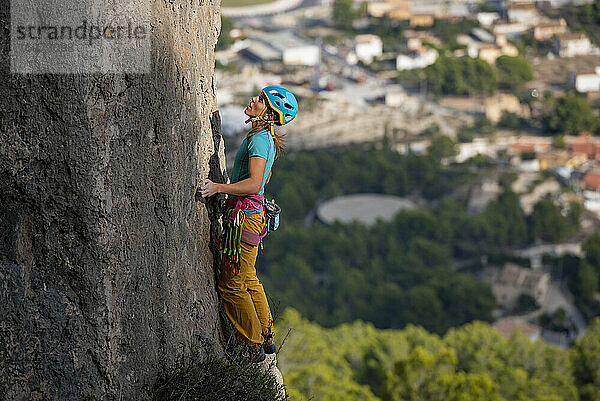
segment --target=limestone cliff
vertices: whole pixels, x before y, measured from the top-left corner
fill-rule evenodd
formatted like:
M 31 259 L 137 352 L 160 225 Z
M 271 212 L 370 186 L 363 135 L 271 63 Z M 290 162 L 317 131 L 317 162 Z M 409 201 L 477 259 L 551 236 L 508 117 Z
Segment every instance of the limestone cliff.
M 196 343 L 219 350 L 222 345 L 213 255 L 219 223 L 216 204 L 195 198 L 198 180 L 205 177 L 223 182 L 224 159 L 214 80 L 214 48 L 221 25 L 218 0 L 154 0 L 152 15 L 152 70 L 151 74 L 25 75 L 10 74 L 8 55 L 10 47 L 10 0 L 0 0 L 1 42 L 0 127 L 0 400 L 83 399 L 90 396 L 108 400 L 147 399 L 153 382 L 161 371 L 170 367 Z

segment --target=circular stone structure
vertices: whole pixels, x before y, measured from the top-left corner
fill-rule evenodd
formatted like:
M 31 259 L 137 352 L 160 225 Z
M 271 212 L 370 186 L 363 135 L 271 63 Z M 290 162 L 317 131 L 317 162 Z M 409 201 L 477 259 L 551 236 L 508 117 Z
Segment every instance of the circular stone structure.
M 333 198 L 320 204 L 317 211 L 317 215 L 320 220 L 330 225 L 335 221 L 346 223 L 356 220 L 367 225 L 372 225 L 380 218 L 385 221 L 391 220 L 400 210 L 407 209 L 415 209 L 416 205 L 411 201 L 407 199 L 391 195 L 379 194 L 352 194 Z

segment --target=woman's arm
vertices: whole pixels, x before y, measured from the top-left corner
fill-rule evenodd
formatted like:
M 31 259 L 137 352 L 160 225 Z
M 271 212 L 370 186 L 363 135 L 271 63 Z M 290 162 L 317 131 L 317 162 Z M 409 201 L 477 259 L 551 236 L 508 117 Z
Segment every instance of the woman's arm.
M 249 178 L 230 184 L 214 183 L 208 179 L 203 180 L 200 188 L 202 196 L 205 197 L 211 196 L 216 193 L 224 193 L 239 196 L 255 195 L 259 193 L 262 183 L 267 160 L 259 156 L 249 157 Z

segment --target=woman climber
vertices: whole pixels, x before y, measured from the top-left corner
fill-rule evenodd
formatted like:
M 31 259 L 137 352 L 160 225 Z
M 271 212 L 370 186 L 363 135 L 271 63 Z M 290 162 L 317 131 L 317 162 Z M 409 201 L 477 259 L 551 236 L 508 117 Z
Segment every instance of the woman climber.
M 298 112 L 298 102 L 290 90 L 278 85 L 271 85 L 262 89 L 258 96 L 252 97 L 244 112 L 249 117 L 246 122 L 252 121 L 252 127 L 241 144 L 237 152 L 229 184 L 215 183 L 208 179 L 202 180 L 200 188 L 203 198 L 218 193 L 228 194 L 227 207 L 224 217 L 225 232 L 221 239 L 223 248 L 223 262 L 219 277 L 218 288 L 223 300 L 226 314 L 239 334 L 251 345 L 256 347 L 256 361 L 265 360 L 265 353 L 275 353 L 275 347 L 273 339 L 272 317 L 263 286 L 257 277 L 255 264 L 258 253 L 258 242 L 262 248 L 262 237 L 267 229 L 264 206 L 264 185 L 270 181 L 273 163 L 284 149 L 284 135 L 275 134 L 274 125 L 282 126 L 294 119 Z

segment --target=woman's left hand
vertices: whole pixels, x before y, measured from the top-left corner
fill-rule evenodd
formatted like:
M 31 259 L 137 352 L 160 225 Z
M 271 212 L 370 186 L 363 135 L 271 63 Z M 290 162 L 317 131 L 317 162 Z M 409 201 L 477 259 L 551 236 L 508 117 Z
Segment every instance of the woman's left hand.
M 217 191 L 217 185 L 210 180 L 208 179 L 203 179 L 201 182 L 200 186 L 200 190 L 202 197 L 208 197 L 213 195 L 218 192 Z

